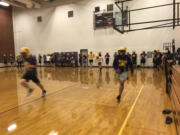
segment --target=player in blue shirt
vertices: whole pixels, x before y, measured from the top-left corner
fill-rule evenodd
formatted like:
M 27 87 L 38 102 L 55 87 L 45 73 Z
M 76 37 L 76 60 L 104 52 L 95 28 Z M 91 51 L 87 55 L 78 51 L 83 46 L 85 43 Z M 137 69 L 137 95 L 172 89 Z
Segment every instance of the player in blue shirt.
M 124 89 L 124 84 L 125 82 L 128 78 L 128 69 L 129 67 L 132 68 L 132 64 L 131 60 L 126 54 L 126 49 L 127 48 L 123 47 L 119 49 L 118 50 L 118 54 L 115 58 L 113 63 L 113 67 L 114 67 L 116 74 L 117 72 L 117 77 L 120 83 L 119 91 L 119 95 L 117 97 L 118 102 L 120 102 L 121 96 Z
M 158 49 L 155 55 L 156 61 L 155 60 L 158 71 L 161 69 L 162 59 L 162 55 L 160 51 Z
M 30 87 L 27 82 L 29 82 L 31 79 L 42 91 L 42 97 L 45 97 L 46 93 L 46 91 L 43 86 L 40 82 L 40 80 L 38 79 L 36 66 L 37 64 L 36 58 L 30 54 L 29 48 L 25 47 L 24 46 L 21 50 L 21 55 L 23 56 L 24 60 L 24 64 L 26 71 L 22 78 L 22 80 L 21 85 L 28 89 L 27 97 L 28 96 L 30 96 L 34 90 L 32 90 L 34 89 Z

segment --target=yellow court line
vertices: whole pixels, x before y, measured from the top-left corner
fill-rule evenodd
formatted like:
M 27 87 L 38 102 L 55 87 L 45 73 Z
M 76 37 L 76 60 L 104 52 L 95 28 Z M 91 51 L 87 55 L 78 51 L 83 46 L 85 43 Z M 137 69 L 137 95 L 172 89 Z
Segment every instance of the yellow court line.
M 124 129 L 131 115 L 138 100 L 140 96 L 140 94 L 141 94 L 144 87 L 144 85 L 143 85 L 140 90 L 132 106 L 131 107 L 129 112 L 125 120 L 124 121 L 124 122 L 120 130 L 119 131 L 118 135 L 122 135 Z

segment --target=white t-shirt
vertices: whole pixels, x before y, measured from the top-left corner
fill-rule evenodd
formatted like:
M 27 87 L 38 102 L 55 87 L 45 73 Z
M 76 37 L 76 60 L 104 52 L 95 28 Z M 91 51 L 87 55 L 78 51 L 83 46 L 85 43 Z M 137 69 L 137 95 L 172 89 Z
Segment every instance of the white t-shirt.
M 96 59 L 96 62 L 100 63 L 101 62 L 102 63 L 103 62 L 103 58 L 101 57 L 100 57 Z
M 50 58 L 52 57 L 48 56 L 47 57 L 47 61 L 50 61 Z

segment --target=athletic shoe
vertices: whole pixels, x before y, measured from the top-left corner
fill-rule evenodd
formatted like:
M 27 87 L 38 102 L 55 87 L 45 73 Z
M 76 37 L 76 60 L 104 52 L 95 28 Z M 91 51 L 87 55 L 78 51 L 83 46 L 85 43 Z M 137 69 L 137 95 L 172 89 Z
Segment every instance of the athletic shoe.
M 120 102 L 121 96 L 119 96 L 121 95 L 117 96 L 117 101 Z
M 29 89 L 27 93 L 26 97 L 30 96 L 34 90 L 33 89 Z
M 167 124 L 171 124 L 173 121 L 171 117 L 167 116 L 166 119 L 165 123 Z
M 42 92 L 42 96 L 40 97 L 45 97 L 46 95 L 46 90 L 43 90 Z
M 162 114 L 163 113 L 164 114 L 169 114 L 173 111 L 167 109 L 163 110 Z

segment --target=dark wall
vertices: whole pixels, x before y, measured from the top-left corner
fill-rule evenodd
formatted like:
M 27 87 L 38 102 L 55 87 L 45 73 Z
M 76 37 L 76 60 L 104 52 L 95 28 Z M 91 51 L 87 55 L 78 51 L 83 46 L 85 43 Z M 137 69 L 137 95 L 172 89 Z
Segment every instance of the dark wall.
M 10 53 L 14 55 L 15 53 L 14 46 L 14 42 L 13 25 L 12 13 L 12 9 L 11 7 L 5 8 L 7 7 L 1 7 L 0 5 L 0 62 L 2 62 L 3 56 L 5 53 L 9 58 Z

